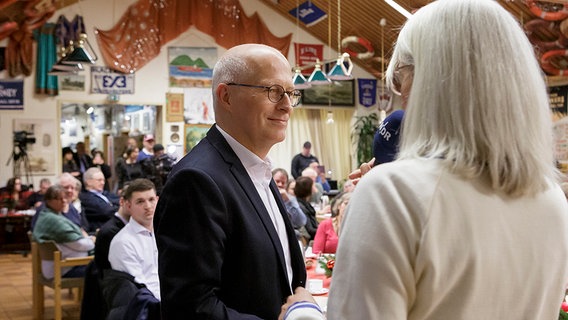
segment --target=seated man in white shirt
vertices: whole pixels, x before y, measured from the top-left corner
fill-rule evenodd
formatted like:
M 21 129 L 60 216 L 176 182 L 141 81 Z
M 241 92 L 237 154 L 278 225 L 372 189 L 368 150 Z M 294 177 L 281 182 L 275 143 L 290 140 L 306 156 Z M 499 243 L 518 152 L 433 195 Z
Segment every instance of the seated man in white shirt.
M 145 284 L 158 300 L 160 300 L 160 290 L 158 274 L 158 252 L 154 236 L 153 225 L 153 219 L 156 206 L 158 199 L 154 185 L 149 179 L 136 179 L 130 183 L 124 195 L 124 205 L 131 214 L 131 218 L 126 226 L 120 230 L 112 240 L 110 246 L 108 258 L 112 269 L 128 273 L 134 277 L 135 282 Z

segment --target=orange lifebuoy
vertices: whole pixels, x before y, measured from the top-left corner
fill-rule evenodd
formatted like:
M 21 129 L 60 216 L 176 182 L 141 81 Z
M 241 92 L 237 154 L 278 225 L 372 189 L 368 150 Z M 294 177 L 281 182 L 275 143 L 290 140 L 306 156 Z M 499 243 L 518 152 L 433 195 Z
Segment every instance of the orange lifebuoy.
M 342 47 L 349 55 L 363 60 L 371 58 L 374 56 L 374 49 L 370 41 L 364 38 L 359 37 L 355 36 L 349 36 L 342 39 L 341 44 Z M 363 46 L 366 51 L 362 52 L 357 52 L 353 50 L 348 47 L 351 43 L 356 43 Z
M 568 50 L 551 50 L 544 53 L 541 58 L 541 66 L 544 71 L 551 75 L 558 75 L 563 76 L 568 75 L 568 69 L 559 69 L 550 62 L 553 57 L 563 56 L 568 57 Z
M 524 25 L 528 37 L 531 43 L 538 47 L 542 52 L 559 49 L 562 49 L 568 46 L 568 39 L 561 31 L 558 23 L 537 18 L 529 21 Z M 553 41 L 543 41 L 538 38 L 534 32 L 539 29 L 546 29 L 554 34 L 558 38 Z
M 551 8 L 558 9 L 554 6 L 562 6 L 562 8 L 555 11 L 543 10 L 548 8 L 542 8 L 536 4 L 537 0 L 527 0 L 527 5 L 530 11 L 537 16 L 545 20 L 554 21 L 564 20 L 564 19 L 568 18 L 568 4 L 550 4 Z

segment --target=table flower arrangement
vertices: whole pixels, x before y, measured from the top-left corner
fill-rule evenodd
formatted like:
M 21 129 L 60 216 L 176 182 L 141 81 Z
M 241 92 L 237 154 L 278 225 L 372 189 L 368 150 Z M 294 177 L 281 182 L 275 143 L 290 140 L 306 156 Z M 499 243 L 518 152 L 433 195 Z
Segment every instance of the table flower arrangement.
M 565 301 L 562 302 L 559 315 L 559 320 L 568 320 L 568 301 L 567 303 L 565 298 Z
M 331 277 L 332 275 L 335 263 L 335 254 L 323 254 L 319 259 L 319 263 L 321 267 L 325 272 L 326 277 Z

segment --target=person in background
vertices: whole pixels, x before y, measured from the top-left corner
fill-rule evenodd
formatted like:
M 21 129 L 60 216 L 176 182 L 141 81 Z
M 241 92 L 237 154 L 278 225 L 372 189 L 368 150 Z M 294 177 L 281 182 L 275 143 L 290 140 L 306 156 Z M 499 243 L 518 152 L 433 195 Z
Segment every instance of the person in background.
M 312 188 L 313 188 L 309 202 L 319 205 L 324 191 L 323 187 L 320 183 L 316 182 L 318 175 L 318 171 L 310 167 L 307 167 L 302 171 L 301 176 L 305 177 L 309 177 L 313 181 Z
M 312 250 L 313 254 L 326 253 L 336 253 L 342 221 L 351 196 L 350 192 L 337 195 L 331 202 L 331 217 L 321 222 L 318 227 L 315 235 Z
M 343 192 L 353 192 L 355 188 L 355 185 L 351 179 L 347 179 L 344 184 L 343 187 Z
M 288 184 L 287 182 L 286 189 L 287 193 L 293 196 L 295 196 L 294 191 L 295 186 L 296 182 L 295 179 L 289 179 Z
M 69 147 L 64 147 L 62 150 L 62 172 L 66 172 L 71 174 L 72 175 L 77 178 L 80 178 L 81 174 L 81 173 L 77 164 L 75 160 L 74 159 L 74 154 L 71 148 Z
M 38 218 L 32 234 L 35 240 L 39 242 L 54 241 L 61 253 L 63 259 L 88 256 L 90 251 L 94 249 L 94 237 L 90 237 L 87 233 L 67 218 L 63 217 L 62 212 L 67 203 L 65 196 L 65 189 L 58 185 L 50 186 L 45 195 L 45 206 Z M 68 267 L 63 269 L 62 273 L 62 277 L 81 277 L 85 275 L 86 265 Z M 54 278 L 54 270 L 53 261 L 42 260 L 42 272 L 44 276 L 49 279 Z
M 145 177 L 144 170 L 141 163 L 137 160 L 139 152 L 138 147 L 128 147 L 126 151 L 126 159 L 119 159 L 116 164 L 116 168 L 115 171 L 117 175 L 118 179 L 118 194 L 120 194 L 124 184 L 128 182 L 136 179 Z
M 115 194 L 104 190 L 105 179 L 101 170 L 94 167 L 87 170 L 84 175 L 85 191 L 83 191 L 78 195 L 89 224 L 89 232 L 94 232 L 113 216 L 119 207 L 119 197 Z
M 30 208 L 28 204 L 28 199 L 33 192 L 29 190 L 24 190 L 20 177 L 13 177 L 13 178 L 8 179 L 5 189 L 4 187 L 0 192 L 0 207 L 7 208 L 10 210 L 26 210 Z
M 161 144 L 155 144 L 153 148 L 154 154 L 151 158 L 148 158 L 142 162 L 144 169 L 145 174 L 146 172 L 146 178 L 150 179 L 155 185 L 157 194 L 160 195 L 168 176 L 172 169 L 176 159 L 171 156 L 165 152 L 165 147 Z
M 59 178 L 59 185 L 63 186 L 66 191 L 65 196 L 68 203 L 68 206 L 64 209 L 63 214 L 64 216 L 72 221 L 84 230 L 88 231 L 90 234 L 94 234 L 96 230 L 91 230 L 85 213 L 82 207 L 81 200 L 78 198 L 83 188 L 81 182 L 77 179 L 72 177 L 65 173 Z
M 101 272 L 112 267 L 108 259 L 110 244 L 115 235 L 129 222 L 131 215 L 129 210 L 125 205 L 125 200 L 124 195 L 129 194 L 127 192 L 128 184 L 124 186 L 123 193 L 120 198 L 120 206 L 117 212 L 106 223 L 101 226 L 97 234 L 97 241 L 95 247 L 95 262 L 100 273 Z
M 401 125 L 403 120 L 404 114 L 404 110 L 395 110 L 384 119 L 379 126 L 375 134 L 373 144 L 373 152 L 375 160 L 375 165 L 390 162 L 394 160 L 398 151 L 398 147 L 400 136 Z
M 319 224 L 316 217 L 316 212 L 315 208 L 311 205 L 310 200 L 312 197 L 313 190 L 313 186 L 314 182 L 312 178 L 304 176 L 302 176 L 296 179 L 296 183 L 294 189 L 294 193 L 297 197 L 298 203 L 302 211 L 305 215 L 307 220 L 304 227 L 301 231 L 305 243 L 309 243 L 314 238 Z
M 327 319 L 348 319 L 355 314 L 362 319 L 557 319 L 568 281 L 568 204 L 559 184 L 560 173 L 555 169 L 551 113 L 545 81 L 533 48 L 519 22 L 498 3 L 491 0 L 438 0 L 419 9 L 407 21 L 401 30 L 386 73 L 387 85 L 397 91 L 407 103 L 398 155 L 395 161 L 377 166 L 363 176 L 354 191 L 342 228 L 327 311 Z M 301 313 L 293 304 L 297 298 L 291 297 L 282 312 Z M 301 290 L 296 290 L 304 299 L 308 299 Z
M 143 139 L 143 147 L 141 151 L 139 152 L 136 160 L 139 162 L 143 161 L 145 159 L 150 158 L 154 155 L 153 150 L 155 143 L 154 135 L 152 134 L 146 134 Z
M 124 205 L 127 211 L 131 214 L 129 221 L 111 240 L 108 255 L 108 259 L 112 269 L 128 273 L 134 277 L 135 282 L 146 285 L 155 297 L 160 301 L 160 284 L 158 274 L 158 252 L 154 236 L 153 221 L 154 213 L 158 199 L 153 183 L 147 179 L 137 179 L 130 182 L 124 193 Z
M 40 207 L 43 203 L 44 195 L 47 190 L 51 185 L 51 181 L 47 178 L 42 178 L 40 181 L 39 186 L 39 190 L 35 192 L 34 192 L 29 196 L 27 201 L 30 208 L 35 208 L 33 209 Z
M 268 154 L 273 145 L 285 140 L 287 125 L 294 106 L 298 105 L 301 94 L 293 85 L 290 64 L 278 50 L 262 44 L 244 44 L 229 49 L 219 59 L 214 67 L 212 84 L 215 124 L 195 147 L 175 165 L 162 192 L 154 221 L 159 254 L 162 318 L 167 319 L 276 319 L 283 301 L 296 287 L 305 285 L 306 273 L 303 256 L 277 187 L 271 176 L 271 162 Z
M 303 145 L 302 152 L 294 156 L 291 163 L 291 173 L 294 179 L 296 179 L 301 176 L 303 170 L 309 166 L 313 162 L 319 162 L 318 158 L 311 154 L 311 150 L 312 144 L 307 140 Z
M 76 151 L 73 157 L 75 162 L 76 163 L 80 173 L 80 175 L 76 177 L 80 180 L 82 179 L 82 176 L 86 170 L 93 166 L 92 159 L 87 153 L 85 144 L 82 142 L 78 142 L 76 145 Z
M 318 173 L 317 174 L 316 180 L 315 182 L 320 184 L 322 186 L 323 192 L 327 192 L 331 191 L 331 187 L 328 181 L 327 180 L 325 171 L 321 171 L 323 167 L 320 166 L 318 162 L 313 162 L 308 166 Z
M 297 238 L 301 239 L 300 229 L 304 226 L 307 220 L 306 216 L 300 208 L 296 198 L 294 195 L 290 194 L 286 191 L 286 187 L 288 184 L 288 174 L 285 169 L 281 168 L 277 168 L 272 171 L 272 176 L 278 188 L 281 197 L 284 203 L 290 219 L 295 230 Z
M 99 168 L 103 174 L 105 178 L 105 182 L 104 189 L 106 191 L 110 191 L 110 185 L 109 180 L 112 176 L 112 172 L 110 167 L 109 165 L 105 163 L 104 155 L 102 151 L 95 149 L 92 152 L 93 161 L 92 159 L 93 167 Z

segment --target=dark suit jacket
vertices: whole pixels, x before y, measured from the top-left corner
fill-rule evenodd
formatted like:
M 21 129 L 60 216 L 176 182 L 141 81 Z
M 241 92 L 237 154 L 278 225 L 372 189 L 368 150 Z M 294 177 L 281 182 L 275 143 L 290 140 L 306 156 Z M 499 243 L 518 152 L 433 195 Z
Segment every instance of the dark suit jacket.
M 119 207 L 119 197 L 106 191 L 102 192 L 112 204 L 109 204 L 95 194 L 89 191 L 82 191 L 79 195 L 82 207 L 89 224 L 89 232 L 92 232 L 99 228 L 112 217 Z
M 276 230 L 264 205 L 243 165 L 215 126 L 197 146 L 174 167 L 158 203 L 154 223 L 159 254 L 159 270 L 163 319 L 276 319 L 287 296 L 292 293 L 288 282 L 283 252 Z M 270 186 L 285 223 L 289 244 L 293 271 L 292 288 L 305 285 L 306 274 L 304 262 L 295 234 L 276 186 L 273 180 Z
M 125 226 L 124 222 L 118 217 L 115 215 L 102 226 L 97 234 L 95 246 L 95 262 L 97 266 L 98 270 L 103 271 L 107 269 L 111 269 L 110 263 L 108 259 L 110 244 L 115 235 Z

